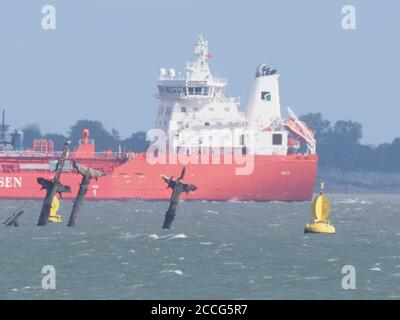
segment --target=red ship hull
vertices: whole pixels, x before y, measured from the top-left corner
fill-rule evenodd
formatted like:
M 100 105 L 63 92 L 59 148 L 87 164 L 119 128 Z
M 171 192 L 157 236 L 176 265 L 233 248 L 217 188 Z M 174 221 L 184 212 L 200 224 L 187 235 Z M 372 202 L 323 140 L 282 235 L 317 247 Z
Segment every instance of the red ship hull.
M 273 200 L 286 201 L 307 201 L 311 199 L 317 173 L 318 155 L 294 155 L 281 156 L 277 155 L 261 156 L 254 156 L 254 171 L 249 175 L 236 175 L 237 164 L 187 164 L 185 181 L 195 184 L 198 188 L 194 193 L 182 194 L 182 199 L 195 200 L 214 200 L 218 201 L 241 200 L 269 201 Z M 131 199 L 162 200 L 169 199 L 171 191 L 167 189 L 161 175 L 179 177 L 183 164 L 162 164 L 150 165 L 142 153 L 130 160 L 125 160 L 83 159 L 80 163 L 106 171 L 107 176 L 92 181 L 86 198 L 90 200 L 127 200 Z M 44 199 L 45 191 L 40 191 L 40 186 L 37 182 L 38 177 L 52 179 L 54 173 L 48 170 L 20 170 L 20 163 L 48 163 L 48 159 L 28 159 L 24 160 L 0 157 L 0 199 Z M 74 172 L 66 172 L 61 175 L 61 181 L 64 185 L 68 185 L 72 188 L 72 192 L 63 194 L 63 199 L 75 199 L 82 177 Z

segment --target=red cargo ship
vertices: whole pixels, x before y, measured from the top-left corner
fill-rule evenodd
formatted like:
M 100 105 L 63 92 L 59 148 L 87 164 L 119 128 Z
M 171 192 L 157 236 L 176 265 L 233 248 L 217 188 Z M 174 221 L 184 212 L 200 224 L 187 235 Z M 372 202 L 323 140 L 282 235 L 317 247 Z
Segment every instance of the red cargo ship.
M 107 176 L 92 181 L 86 197 L 92 200 L 112 199 L 117 200 L 140 199 L 156 200 L 169 199 L 171 190 L 167 190 L 160 175 L 179 176 L 182 166 L 186 166 L 186 179 L 198 187 L 197 191 L 182 195 L 182 199 L 203 200 L 259 200 L 303 201 L 311 199 L 317 172 L 318 157 L 315 152 L 315 138 L 305 123 L 299 120 L 289 108 L 288 120 L 281 119 L 278 85 L 278 74 L 263 64 L 258 66 L 246 113 L 238 112 L 239 100 L 224 96 L 226 80 L 213 77 L 208 66 L 209 55 L 207 41 L 200 35 L 196 44 L 194 59 L 186 65 L 186 75 L 176 74 L 174 69 L 160 68 L 157 96 L 161 102 L 158 111 L 155 128 L 149 131 L 148 137 L 152 142 L 148 151 L 141 154 L 104 152 L 96 152 L 94 140 L 90 139 L 88 130 L 84 130 L 78 147 L 70 153 L 61 176 L 61 183 L 72 187 L 72 192 L 62 194 L 65 199 L 75 199 L 81 178 L 72 166 L 72 160 L 93 168 L 103 170 Z M 47 140 L 36 140 L 32 150 L 22 150 L 22 133 L 7 126 L 3 122 L 0 157 L 0 199 L 43 199 L 45 192 L 37 182 L 38 177 L 52 179 L 60 152 L 55 152 L 52 142 Z

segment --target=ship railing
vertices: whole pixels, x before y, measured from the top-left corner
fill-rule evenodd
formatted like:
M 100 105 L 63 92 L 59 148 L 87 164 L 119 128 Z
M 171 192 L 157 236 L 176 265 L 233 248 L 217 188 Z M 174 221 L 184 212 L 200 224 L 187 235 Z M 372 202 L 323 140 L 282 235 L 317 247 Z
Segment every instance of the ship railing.
M 120 152 L 110 152 L 106 151 L 104 152 L 96 152 L 92 153 L 88 152 L 89 153 L 81 152 L 70 152 L 69 158 L 93 158 L 116 159 L 127 159 L 132 157 L 132 153 Z M 43 153 L 43 152 L 19 151 L 4 151 L 0 153 L 0 157 L 28 158 L 61 158 L 62 152 Z
M 217 84 L 226 84 L 228 83 L 228 79 L 223 77 L 212 77 L 211 81 L 209 79 L 203 80 L 198 80 L 201 81 L 210 81 L 208 84 L 208 85 Z M 159 81 L 184 81 L 182 80 L 191 81 L 184 75 L 178 75 L 174 77 L 171 77 L 167 76 L 159 78 Z M 195 78 L 194 80 L 196 80 Z
M 0 157 L 19 157 L 23 158 L 30 157 L 47 157 L 51 154 L 49 153 L 36 152 L 22 151 L 8 151 L 6 152 L 0 152 Z M 56 153 L 52 153 L 53 156 Z
M 212 83 L 218 84 L 222 84 L 226 85 L 228 83 L 228 79 L 227 78 L 213 77 L 212 81 L 214 82 Z
M 70 152 L 69 157 L 72 158 L 109 158 L 113 159 L 115 158 L 119 158 L 122 156 L 122 152 L 121 154 L 114 152 Z
M 167 76 L 159 77 L 159 81 L 163 81 L 168 80 L 172 81 L 177 80 L 186 80 L 186 76 L 182 74 L 179 74 L 173 77 L 169 76 Z

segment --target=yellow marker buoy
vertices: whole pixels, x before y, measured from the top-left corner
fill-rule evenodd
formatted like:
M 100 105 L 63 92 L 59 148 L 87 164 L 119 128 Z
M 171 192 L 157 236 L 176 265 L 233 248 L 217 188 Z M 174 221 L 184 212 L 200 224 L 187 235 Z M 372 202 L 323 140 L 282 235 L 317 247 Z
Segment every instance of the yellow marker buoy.
M 330 204 L 327 196 L 323 194 L 324 184 L 322 181 L 320 189 L 320 194 L 313 200 L 311 208 L 313 215 L 313 221 L 306 225 L 304 231 L 306 233 L 320 233 L 335 234 L 335 226 L 331 225 L 328 219 L 329 214 L 331 210 Z
M 59 200 L 57 197 L 58 196 L 54 196 L 51 207 L 48 221 L 51 222 L 58 223 L 62 222 L 62 219 L 60 215 L 57 215 L 57 213 L 60 207 Z

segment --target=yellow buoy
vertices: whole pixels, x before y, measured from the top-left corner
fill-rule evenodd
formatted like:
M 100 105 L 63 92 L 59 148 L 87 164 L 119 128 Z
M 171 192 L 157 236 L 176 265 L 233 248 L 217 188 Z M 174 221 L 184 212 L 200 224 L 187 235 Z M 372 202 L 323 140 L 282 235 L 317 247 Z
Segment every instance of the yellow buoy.
M 62 222 L 62 219 L 60 215 L 57 215 L 57 213 L 60 207 L 59 200 L 57 197 L 58 196 L 54 196 L 51 207 L 48 221 L 51 222 L 58 223 Z
M 327 196 L 323 194 L 324 184 L 322 181 L 320 189 L 320 193 L 313 201 L 311 207 L 312 212 L 314 220 L 306 225 L 304 231 L 306 233 L 322 233 L 335 234 L 335 226 L 331 225 L 328 219 L 329 214 L 331 210 L 330 204 Z

